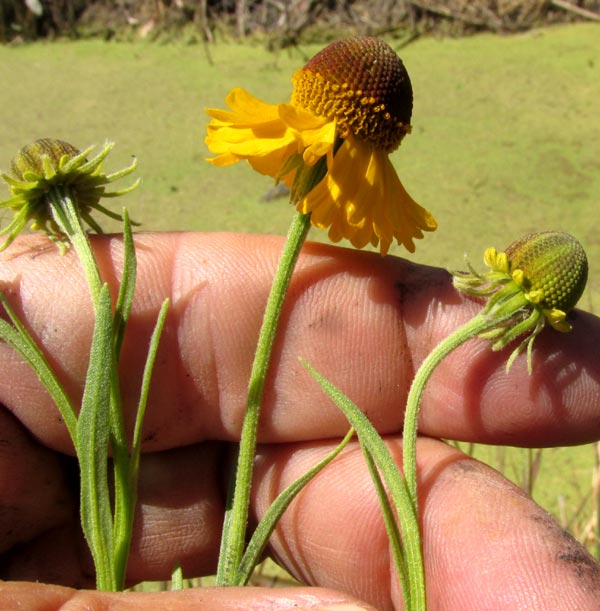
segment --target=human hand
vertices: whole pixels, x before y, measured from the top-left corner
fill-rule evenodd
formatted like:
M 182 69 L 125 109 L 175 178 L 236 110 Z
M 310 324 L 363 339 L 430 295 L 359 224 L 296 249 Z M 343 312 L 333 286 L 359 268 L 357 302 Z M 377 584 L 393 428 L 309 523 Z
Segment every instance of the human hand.
M 492 353 L 484 341 L 473 341 L 458 349 L 436 371 L 426 391 L 421 415 L 418 454 L 425 566 L 429 608 L 452 611 L 520 608 L 556 611 L 600 609 L 600 566 L 542 510 L 501 475 L 434 438 L 529 446 L 575 444 L 600 439 L 600 368 L 596 348 L 600 339 L 600 320 L 578 311 L 573 331 L 565 335 L 546 330 L 535 342 L 532 377 L 527 375 L 524 355 L 505 374 L 506 353 Z M 282 240 L 237 234 L 137 234 L 138 286 L 122 357 L 122 389 L 130 425 L 148 341 L 159 306 L 167 295 L 173 300 L 156 364 L 146 419 L 137 516 L 128 574 L 129 581 L 167 579 L 178 561 L 187 577 L 215 572 L 229 466 L 242 423 L 248 377 L 262 314 Z M 1 577 L 13 581 L 0 584 L 0 608 L 53 609 L 246 609 L 403 608 L 377 500 L 359 448 L 352 444 L 303 491 L 284 515 L 271 542 L 270 553 L 311 589 L 206 588 L 170 593 L 104 593 L 69 589 L 93 587 L 93 570 L 78 525 L 77 471 L 68 435 L 54 407 L 34 375 L 4 343 L 0 347 L 0 440 Z M 403 407 L 414 369 L 438 342 L 475 313 L 480 306 L 457 295 L 446 272 L 393 258 L 307 243 L 299 262 L 286 303 L 264 399 L 251 511 L 257 521 L 278 492 L 329 452 L 349 425 L 298 361 L 302 356 L 365 411 L 400 461 Z M 62 257 L 40 236 L 19 239 L 0 259 L 0 285 L 13 306 L 42 344 L 73 398 L 81 396 L 93 323 L 92 306 L 74 253 Z M 120 239 L 101 236 L 93 240 L 104 277 L 115 284 L 122 256 Z M 67 586 L 35 585 L 34 580 Z

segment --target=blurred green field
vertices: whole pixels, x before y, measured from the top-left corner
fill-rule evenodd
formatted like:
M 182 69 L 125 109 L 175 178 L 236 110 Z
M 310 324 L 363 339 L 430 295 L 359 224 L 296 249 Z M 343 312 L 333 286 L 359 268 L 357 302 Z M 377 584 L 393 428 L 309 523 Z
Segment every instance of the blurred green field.
M 597 230 L 600 210 L 600 30 L 598 25 L 581 24 L 542 29 L 514 36 L 483 35 L 462 39 L 422 39 L 398 51 L 411 75 L 415 99 L 412 132 L 392 158 L 409 193 L 436 216 L 440 229 L 417 244 L 414 260 L 445 267 L 461 267 L 465 252 L 477 265 L 486 246 L 504 247 L 521 234 L 535 230 L 554 229 L 570 232 L 584 244 L 590 261 L 590 280 L 580 306 L 597 313 L 600 308 L 600 241 Z M 220 170 L 204 163 L 205 107 L 222 107 L 228 90 L 240 85 L 268 102 L 287 101 L 291 90 L 290 77 L 319 47 L 308 46 L 272 54 L 260 44 L 217 43 L 208 50 L 201 46 L 134 44 L 84 41 L 43 43 L 0 48 L 0 99 L 2 135 L 0 142 L 0 168 L 7 169 L 12 156 L 23 145 L 39 137 L 58 137 L 81 147 L 114 139 L 118 145 L 106 169 L 120 168 L 133 155 L 138 156 L 143 185 L 126 201 L 132 217 L 141 221 L 143 230 L 241 231 L 284 234 L 293 212 L 283 199 L 262 204 L 259 199 L 273 184 L 243 164 Z M 595 462 L 591 446 L 544 451 L 534 496 L 559 517 L 567 507 L 563 524 L 591 544 L 575 520 L 588 524 L 592 509 L 591 480 Z M 504 472 L 518 481 L 526 451 L 516 450 Z M 476 451 L 494 463 L 493 449 Z M 323 241 L 327 237 L 313 230 L 309 238 Z
M 461 266 L 465 251 L 477 262 L 486 246 L 502 248 L 523 232 L 553 228 L 571 232 L 584 244 L 592 264 L 590 288 L 581 305 L 594 310 L 600 298 L 600 272 L 593 262 L 600 261 L 600 245 L 595 222 L 600 211 L 600 121 L 597 114 L 600 95 L 600 32 L 597 25 L 582 24 L 545 29 L 510 37 L 486 35 L 463 39 L 422 39 L 399 51 L 412 77 L 415 99 L 412 133 L 393 156 L 403 182 L 415 199 L 434 213 L 440 228 L 418 244 L 414 259 L 436 265 Z M 40 136 L 60 137 L 82 147 L 109 139 L 118 142 L 112 159 L 115 169 L 133 154 L 139 158 L 143 187 L 127 200 L 132 216 L 142 221 L 144 230 L 190 229 L 285 233 L 292 212 L 283 200 L 262 205 L 259 198 L 271 185 L 270 179 L 254 174 L 244 163 L 224 170 L 204 164 L 205 107 L 223 107 L 225 95 L 232 87 L 241 86 L 269 102 L 287 101 L 291 90 L 290 75 L 319 47 L 308 47 L 272 54 L 259 45 L 216 44 L 210 48 L 211 64 L 202 46 L 127 44 L 87 41 L 44 43 L 0 49 L 2 136 L 0 143 L 0 168 L 5 168 L 19 147 Z M 326 239 L 313 229 L 310 239 Z

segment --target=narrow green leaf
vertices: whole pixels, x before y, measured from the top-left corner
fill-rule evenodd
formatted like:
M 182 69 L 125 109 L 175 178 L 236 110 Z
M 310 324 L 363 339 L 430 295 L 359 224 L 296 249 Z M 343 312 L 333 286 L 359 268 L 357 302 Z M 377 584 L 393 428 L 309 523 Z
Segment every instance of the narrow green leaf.
M 76 434 L 77 415 L 66 393 L 57 378 L 55 373 L 49 364 L 44 355 L 7 301 L 5 295 L 0 291 L 0 301 L 14 326 L 11 326 L 6 320 L 0 320 L 0 338 L 14 349 L 32 368 L 54 401 L 76 447 Z
M 409 586 L 409 581 L 403 543 L 400 534 L 397 521 L 375 462 L 367 447 L 359 438 L 364 457 L 377 493 L 393 556 L 396 569 L 403 585 L 403 590 L 407 590 Z
M 80 465 L 81 481 L 81 511 L 82 527 L 92 553 L 97 573 L 97 586 L 99 590 L 115 590 L 116 586 L 113 568 L 113 528 L 108 481 L 108 456 L 110 433 L 111 373 L 114 369 L 113 330 L 111 301 L 108 285 L 104 284 L 97 298 L 96 317 L 85 387 L 80 414 L 77 424 L 77 453 Z
M 161 337 L 170 303 L 169 299 L 166 299 L 162 305 L 151 337 L 142 380 L 140 396 L 136 416 L 131 454 L 130 473 L 130 479 L 131 485 L 137 485 L 141 449 L 142 433 L 142 428 L 147 402 L 152 374 Z
M 126 207 L 123 210 L 123 232 L 124 258 L 122 276 L 115 311 L 115 349 L 117 360 L 119 359 L 126 324 L 129 317 L 133 302 L 136 282 L 137 268 L 137 264 L 130 219 Z
M 344 449 L 354 434 L 354 429 L 350 429 L 338 446 L 322 460 L 281 492 L 269 507 L 255 530 L 247 547 L 235 577 L 235 585 L 241 586 L 246 585 L 255 567 L 260 560 L 261 555 L 277 523 L 289 505 L 299 492 Z
M 123 222 L 124 258 L 122 276 L 113 319 L 113 331 L 114 353 L 111 376 L 110 423 L 110 444 L 112 449 L 114 484 L 113 539 L 113 567 L 116 583 L 116 589 L 123 589 L 131 540 L 131 535 L 137 497 L 136 485 L 130 477 L 132 460 L 125 429 L 118 371 L 118 362 L 127 323 L 133 302 L 136 279 L 136 259 L 131 226 L 126 209 L 123 210 Z
M 426 610 L 425 581 L 421 544 L 421 538 L 417 514 L 405 481 L 384 442 L 369 420 L 349 398 L 322 376 L 309 364 L 301 358 L 302 363 L 321 387 L 343 413 L 357 433 L 360 441 L 364 444 L 382 474 L 400 520 L 400 525 L 404 543 L 404 553 L 407 563 L 408 585 L 403 581 L 403 572 L 399 570 L 399 578 L 402 585 L 406 587 L 403 591 L 407 610 L 422 611 Z
M 238 451 L 238 457 L 233 466 L 231 474 L 226 497 L 224 517 L 217 569 L 217 585 L 233 585 L 235 581 L 235 567 L 233 565 L 233 551 L 232 534 L 234 531 L 233 524 L 235 520 L 233 499 L 234 501 L 237 478 L 237 471 L 239 460 L 239 448 Z
M 178 561 L 174 567 L 171 577 L 171 591 L 183 590 L 184 587 L 183 580 L 183 571 L 180 563 Z

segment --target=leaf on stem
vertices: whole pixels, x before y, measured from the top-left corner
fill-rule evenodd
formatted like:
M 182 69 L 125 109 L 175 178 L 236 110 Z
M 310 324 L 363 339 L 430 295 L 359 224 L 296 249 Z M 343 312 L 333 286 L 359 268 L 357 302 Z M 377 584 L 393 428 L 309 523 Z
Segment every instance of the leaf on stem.
M 125 328 L 132 307 L 136 282 L 137 268 L 137 264 L 130 219 L 126 208 L 123 208 L 123 229 L 124 259 L 122 276 L 114 316 L 115 351 L 117 360 L 120 354 Z
M 81 487 L 81 514 L 83 530 L 91 550 L 97 573 L 97 586 L 99 590 L 112 591 L 116 590 L 116 578 L 113 574 L 112 568 L 113 548 L 113 527 L 108 480 L 108 457 L 110 433 L 110 416 L 109 409 L 111 393 L 111 377 L 114 364 L 112 307 L 108 285 L 104 284 L 97 299 L 96 317 L 85 387 L 80 414 L 77 423 L 77 453 L 80 465 Z
M 284 512 L 300 491 L 344 449 L 354 434 L 354 429 L 350 429 L 338 446 L 320 462 L 282 491 L 268 508 L 253 534 L 245 552 L 235 577 L 234 585 L 242 586 L 246 585 L 254 569 L 259 562 L 262 553 L 273 531 Z
M 76 428 L 77 416 L 69 399 L 44 355 L 25 327 L 20 321 L 6 299 L 4 295 L 0 290 L 0 301 L 14 326 L 4 320 L 0 320 L 0 338 L 14 349 L 32 368 L 54 401 L 69 431 L 71 438 L 76 446 Z
M 151 378 L 162 332 L 166 318 L 170 302 L 167 298 L 163 303 L 160 310 L 150 342 L 143 375 L 140 394 L 136 416 L 131 454 L 129 479 L 130 485 L 133 490 L 137 490 L 137 482 L 141 450 L 142 432 L 142 428 L 150 386 Z
M 394 537 L 389 541 L 392 546 L 404 542 L 404 549 L 394 550 L 394 560 L 406 558 L 406 570 L 398 568 L 398 575 L 402 586 L 405 603 L 407 610 L 422 611 L 426 610 L 425 581 L 421 544 L 421 537 L 417 514 L 405 481 L 382 438 L 365 415 L 352 401 L 304 360 L 300 359 L 311 375 L 342 412 L 356 431 L 361 445 L 365 448 L 381 473 L 389 491 L 394 507 L 399 517 L 401 530 L 403 537 L 402 541 L 396 541 Z

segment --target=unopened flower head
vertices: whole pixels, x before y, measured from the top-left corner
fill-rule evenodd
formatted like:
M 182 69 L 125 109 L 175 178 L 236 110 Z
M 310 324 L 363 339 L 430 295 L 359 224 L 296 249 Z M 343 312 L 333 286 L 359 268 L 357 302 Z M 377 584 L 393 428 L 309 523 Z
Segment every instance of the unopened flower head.
M 293 90 L 290 103 L 273 105 L 264 103 L 240 88 L 232 90 L 225 100 L 232 111 L 206 109 L 212 119 L 208 127 L 207 146 L 216 156 L 208 161 L 220 167 L 246 159 L 255 170 L 290 185 L 292 201 L 301 213 L 311 214 L 311 224 L 328 231 L 330 239 L 335 242 L 345 238 L 360 249 L 370 243 L 386 254 L 394 239 L 414 252 L 414 239 L 423 237 L 423 231 L 433 231 L 437 225 L 431 214 L 415 202 L 404 189 L 389 158 L 390 154 L 411 130 L 412 90 L 408 75 L 401 60 L 385 42 L 372 37 L 355 37 L 334 42 L 319 53 L 292 76 Z
M 548 322 L 554 329 L 563 332 L 571 331 L 572 326 L 567 317 L 582 295 L 587 280 L 588 264 L 584 249 L 576 239 L 567 233 L 552 231 L 529 234 L 514 242 L 503 252 L 497 252 L 493 247 L 486 250 L 484 260 L 490 271 L 480 275 L 470 266 L 470 273 L 456 272 L 454 276 L 454 284 L 457 289 L 472 295 L 489 297 L 483 313 L 498 324 L 480 336 L 491 340 L 493 349 L 498 351 L 517 338 L 525 336 L 511 355 L 507 364 L 508 369 L 520 352 L 527 348 L 529 370 L 531 370 L 531 355 L 534 340 Z
M 25 227 L 30 222 L 32 230 L 41 230 L 64 248 L 65 237 L 53 217 L 51 203 L 58 197 L 66 195 L 74 199 L 83 219 L 93 231 L 101 233 L 102 229 L 91 215 L 93 209 L 115 219 L 122 220 L 121 216 L 105 208 L 99 203 L 101 198 L 118 196 L 129 192 L 135 188 L 139 181 L 127 188 L 116 192 L 105 192 L 106 185 L 132 172 L 136 166 L 136 161 L 122 170 L 108 175 L 102 172 L 102 163 L 113 147 L 114 143 L 107 143 L 95 158 L 87 159 L 94 147 L 81 151 L 72 145 L 61 140 L 44 138 L 37 140 L 21 149 L 11 163 L 9 172 L 0 174 L 9 187 L 12 196 L 0 203 L 0 208 L 7 208 L 15 212 L 12 222 L 0 232 L 7 237 L 0 250 L 5 249 Z
M 573 309 L 583 293 L 587 281 L 588 263 L 584 249 L 578 241 L 567 233 L 555 232 L 544 232 L 526 236 L 510 245 L 506 250 L 506 255 L 513 269 L 522 270 L 523 276 L 522 282 L 528 284 L 528 293 L 530 300 L 539 304 L 552 322 L 554 317 L 550 313 L 560 311 L 566 314 Z M 558 330 L 568 331 L 572 327 L 564 318 Z

